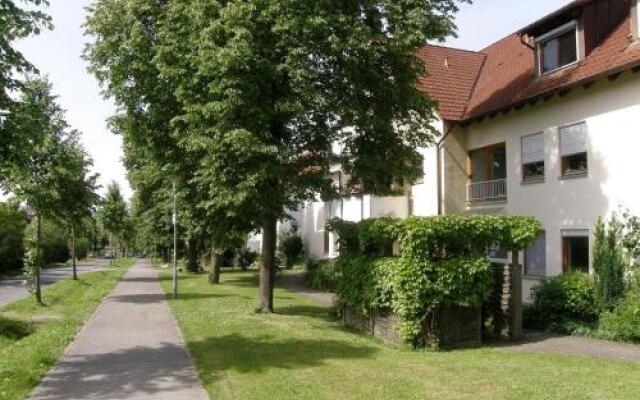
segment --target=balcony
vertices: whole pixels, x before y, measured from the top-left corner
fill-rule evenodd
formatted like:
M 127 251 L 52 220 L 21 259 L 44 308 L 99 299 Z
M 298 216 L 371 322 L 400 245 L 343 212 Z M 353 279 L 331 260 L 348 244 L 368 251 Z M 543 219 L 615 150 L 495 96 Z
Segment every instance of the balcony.
M 468 184 L 467 193 L 467 201 L 471 203 L 505 201 L 507 198 L 507 183 L 506 179 L 498 179 L 496 180 L 475 182 Z

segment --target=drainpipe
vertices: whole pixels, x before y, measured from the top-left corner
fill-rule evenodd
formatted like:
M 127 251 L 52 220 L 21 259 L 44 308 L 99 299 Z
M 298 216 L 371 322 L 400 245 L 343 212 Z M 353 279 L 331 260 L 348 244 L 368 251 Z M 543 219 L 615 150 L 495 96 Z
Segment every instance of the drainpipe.
M 438 207 L 438 215 L 443 215 L 444 213 L 442 195 L 442 183 L 443 179 L 442 174 L 442 156 L 441 152 L 444 142 L 452 130 L 454 125 L 448 125 L 445 133 L 441 139 L 436 143 L 437 157 L 437 185 Z

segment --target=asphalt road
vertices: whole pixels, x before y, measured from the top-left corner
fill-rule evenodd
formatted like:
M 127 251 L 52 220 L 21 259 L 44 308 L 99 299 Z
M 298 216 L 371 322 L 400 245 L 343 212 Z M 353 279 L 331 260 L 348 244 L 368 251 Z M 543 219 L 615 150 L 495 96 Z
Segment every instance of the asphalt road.
M 15 277 L 0 280 L 0 306 L 11 303 L 29 296 L 29 292 L 22 281 L 26 280 L 24 276 L 17 276 Z M 72 267 L 62 267 L 43 270 L 41 274 L 41 281 L 43 290 L 60 280 L 72 277 Z M 79 274 L 90 272 L 105 266 L 108 264 L 108 260 L 98 260 L 91 262 L 83 262 L 77 264 L 77 270 Z

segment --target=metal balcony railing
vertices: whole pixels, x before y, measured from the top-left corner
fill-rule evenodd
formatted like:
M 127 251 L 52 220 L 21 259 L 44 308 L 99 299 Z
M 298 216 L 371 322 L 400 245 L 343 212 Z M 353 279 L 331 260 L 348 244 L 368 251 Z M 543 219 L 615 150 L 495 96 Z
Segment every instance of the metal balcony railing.
M 477 182 L 468 184 L 467 197 L 468 202 L 478 202 L 499 201 L 507 199 L 507 183 L 506 179 L 501 179 L 489 181 Z

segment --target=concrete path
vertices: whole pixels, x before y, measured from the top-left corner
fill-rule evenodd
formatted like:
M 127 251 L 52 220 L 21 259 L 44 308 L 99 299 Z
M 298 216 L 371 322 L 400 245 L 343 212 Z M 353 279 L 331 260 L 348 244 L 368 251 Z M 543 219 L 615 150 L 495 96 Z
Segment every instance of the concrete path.
M 520 351 L 540 353 L 548 353 L 603 358 L 635 362 L 640 363 L 640 346 L 636 345 L 615 342 L 581 337 L 556 335 L 540 332 L 528 332 L 524 341 L 517 343 L 502 343 L 497 346 L 503 346 L 510 351 Z
M 23 283 L 26 278 L 23 276 L 18 276 L 0 280 L 0 306 L 2 306 L 19 300 L 28 297 L 30 293 Z M 72 267 L 67 267 L 46 269 L 41 272 L 42 286 L 43 290 L 51 286 L 58 281 L 62 279 L 66 279 L 72 277 Z M 90 262 L 82 262 L 77 264 L 77 270 L 79 274 L 95 271 L 106 266 L 109 260 L 97 260 Z
M 307 288 L 304 282 L 304 272 L 298 271 L 284 271 L 276 276 L 276 285 L 283 288 L 290 290 L 321 305 L 329 307 L 333 305 L 335 297 L 334 293 L 320 291 Z
M 204 400 L 208 398 L 198 378 L 192 361 L 182 340 L 154 268 L 146 261 L 140 261 L 128 271 L 124 278 L 98 308 L 93 318 L 89 321 L 69 348 L 62 360 L 55 365 L 31 395 L 32 400 L 115 399 L 119 400 L 140 399 L 169 400 Z

